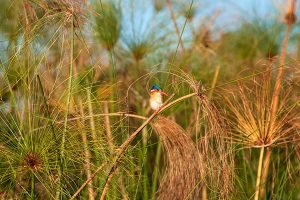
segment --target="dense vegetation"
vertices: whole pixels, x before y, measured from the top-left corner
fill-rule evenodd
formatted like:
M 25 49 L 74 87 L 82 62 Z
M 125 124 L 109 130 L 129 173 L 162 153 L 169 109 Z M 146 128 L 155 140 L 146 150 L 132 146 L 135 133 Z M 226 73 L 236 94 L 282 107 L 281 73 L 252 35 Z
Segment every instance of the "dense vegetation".
M 299 25 L 296 18 L 296 0 L 281 1 L 265 12 L 277 12 L 277 17 L 256 15 L 249 10 L 243 18 L 224 14 L 229 10 L 213 8 L 213 3 L 201 4 L 196 1 L 143 0 L 107 1 L 65 0 L 0 0 L 0 15 L 0 71 L 0 198 L 5 199 L 164 199 L 298 199 L 300 194 L 299 97 L 300 76 L 299 65 Z M 160 110 L 152 111 L 149 105 L 150 87 L 156 83 L 169 95 Z M 226 27 L 225 20 L 233 22 L 234 26 Z

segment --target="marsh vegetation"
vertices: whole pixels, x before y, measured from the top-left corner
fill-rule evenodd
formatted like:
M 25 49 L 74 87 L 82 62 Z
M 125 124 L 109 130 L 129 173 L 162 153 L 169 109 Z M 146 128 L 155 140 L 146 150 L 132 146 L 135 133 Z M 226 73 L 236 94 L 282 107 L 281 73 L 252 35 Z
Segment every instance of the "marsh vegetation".
M 300 134 L 299 100 L 300 82 L 300 61 L 299 24 L 296 17 L 298 11 L 296 0 L 264 2 L 263 15 L 256 14 L 256 8 L 245 2 L 246 10 L 240 9 L 234 1 L 223 3 L 217 1 L 137 0 L 112 1 L 89 0 L 0 0 L 0 19 L 0 195 L 0 199 L 124 199 L 159 199 L 163 200 L 202 199 L 300 199 Z M 151 85 L 158 85 L 168 94 L 159 110 L 151 110 L 149 103 Z

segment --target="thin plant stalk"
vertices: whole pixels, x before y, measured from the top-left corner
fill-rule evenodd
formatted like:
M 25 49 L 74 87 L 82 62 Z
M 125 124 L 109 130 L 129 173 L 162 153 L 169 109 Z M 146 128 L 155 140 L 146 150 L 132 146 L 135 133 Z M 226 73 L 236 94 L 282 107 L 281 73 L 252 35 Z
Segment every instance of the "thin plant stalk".
M 125 186 L 124 184 L 123 177 L 120 177 L 119 179 L 120 187 L 120 191 L 122 195 L 122 200 L 128 200 L 128 199 Z
M 95 129 L 96 131 L 95 127 L 95 123 L 93 109 L 91 97 L 91 93 L 88 88 L 86 88 L 87 98 L 88 108 L 89 116 L 91 116 L 89 121 L 90 123 L 91 131 L 91 135 L 94 141 L 97 141 L 97 135 Z
M 33 172 L 31 172 L 31 199 L 34 200 L 35 198 L 35 176 Z
M 286 55 L 289 38 L 289 34 L 291 30 L 292 26 L 293 23 L 291 21 L 290 24 L 287 20 L 287 26 L 284 39 L 282 43 L 282 47 L 281 52 L 279 59 L 279 63 L 278 72 L 275 83 L 274 90 L 272 98 L 271 110 L 270 121 L 270 127 L 272 130 L 275 121 L 276 115 L 278 109 L 279 99 L 279 95 L 281 90 L 283 75 L 284 70 L 284 66 Z M 295 0 L 289 0 L 288 2 L 290 3 L 287 15 L 294 15 L 295 9 Z
M 79 102 L 80 114 L 83 118 L 82 117 L 82 121 L 78 120 L 78 126 L 79 126 L 81 130 L 80 131 L 81 133 L 84 150 L 84 157 L 85 169 L 87 177 L 89 180 L 91 177 L 91 168 L 90 163 L 91 153 L 90 153 L 88 145 L 86 132 L 84 128 L 83 129 L 84 119 L 84 111 L 83 106 L 82 99 L 79 99 Z M 93 186 L 93 182 L 92 181 L 88 183 L 88 190 L 89 198 L 90 200 L 94 200 L 95 198 Z
M 141 131 L 144 127 L 150 123 L 154 117 L 164 110 L 165 110 L 165 107 L 170 100 L 176 95 L 174 94 L 172 94 L 164 103 L 161 108 L 161 109 L 155 111 L 139 128 L 130 135 L 127 139 L 117 150 L 117 154 L 113 160 L 113 163 L 111 167 L 110 168 L 108 177 L 106 183 L 102 192 L 101 197 L 100 199 L 104 199 L 106 195 L 107 189 L 109 187 L 110 183 L 110 181 L 116 170 L 120 160 L 128 148 L 128 146 L 133 140 Z
M 271 148 L 267 148 L 266 150 L 266 154 L 264 159 L 263 166 L 262 181 L 260 189 L 260 198 L 263 199 L 264 197 L 265 189 L 265 185 L 267 180 L 269 168 L 271 153 Z
M 102 163 L 91 176 L 91 177 L 86 180 L 77 190 L 70 199 L 70 200 L 74 200 L 85 187 L 86 186 L 94 179 L 99 172 L 103 170 L 103 169 L 107 163 L 109 161 L 106 161 Z
M 143 171 L 143 178 L 146 180 L 143 180 L 143 199 L 147 200 L 149 195 L 148 194 L 148 183 L 147 166 L 147 158 L 146 160 L 147 153 L 147 149 L 148 135 L 148 131 L 146 127 L 142 130 L 143 147 L 142 150 L 144 166 L 142 169 Z
M 161 157 L 162 151 L 162 143 L 159 139 L 157 146 L 157 149 L 155 159 L 153 174 L 152 186 L 152 190 L 151 199 L 154 199 L 156 191 L 157 191 L 158 175 L 159 169 L 159 165 Z
M 121 146 L 117 149 L 117 153 L 115 158 L 113 161 L 113 165 L 109 173 L 110 174 L 114 172 L 114 166 L 117 165 L 119 160 L 126 151 L 128 147 L 128 146 L 143 128 L 148 124 L 149 124 L 154 117 L 165 110 L 182 101 L 198 95 L 198 93 L 190 93 L 175 100 L 169 103 L 169 101 L 176 95 L 174 94 L 173 94 L 165 101 L 160 110 L 155 111 L 150 117 L 146 119 L 142 117 L 138 116 L 139 119 L 144 119 L 146 120 L 136 131 L 131 134 Z M 85 187 L 103 168 L 108 162 L 108 160 L 107 160 L 99 167 L 98 167 L 90 179 L 88 179 L 81 185 L 70 199 L 70 200 L 74 200 L 78 195 Z M 115 113 L 113 116 L 117 115 L 118 117 L 121 114 Z M 110 185 L 106 183 L 106 188 Z
M 69 115 L 70 105 L 71 96 L 72 88 L 73 66 L 74 58 L 74 18 L 73 13 L 70 18 L 71 18 L 70 45 L 71 43 L 70 58 L 69 75 L 68 82 L 66 106 L 66 110 L 64 118 L 64 123 L 62 139 L 60 156 L 62 164 L 63 162 L 64 164 L 65 145 L 65 141 L 67 129 L 68 115 Z M 57 191 L 56 198 L 57 199 L 61 199 L 62 185 L 63 175 L 63 170 L 62 168 L 61 173 L 59 176 L 59 187 Z
M 286 55 L 286 51 L 289 35 L 290 29 L 291 31 L 291 26 L 288 26 L 285 35 L 285 37 L 282 44 L 282 50 L 279 61 L 279 66 L 275 84 L 274 88 L 274 92 L 272 98 L 272 103 L 270 121 L 270 128 L 272 128 L 275 120 L 276 115 L 278 108 L 279 100 L 279 96 L 281 89 L 283 75 L 284 67 L 284 63 Z
M 95 119 L 94 115 L 92 102 L 91 95 L 91 91 L 87 88 L 86 87 L 87 98 L 88 110 L 90 118 L 89 120 L 91 129 L 91 134 L 93 142 L 92 141 L 93 150 L 95 153 L 96 163 L 97 167 L 100 166 L 100 153 L 98 149 L 97 148 L 97 144 L 98 144 L 102 145 L 102 141 L 98 143 L 97 141 L 100 141 L 97 139 L 97 135 L 95 125 Z M 88 117 L 86 116 L 85 115 L 83 119 L 82 117 L 83 122 L 81 123 L 84 123 L 84 120 Z M 99 185 L 101 185 L 101 178 L 99 175 Z M 100 137 L 101 139 L 101 136 Z
M 104 189 L 100 198 L 98 199 L 100 200 L 104 200 L 105 198 L 105 196 L 109 188 L 110 187 L 104 187 Z M 108 186 L 111 182 L 113 177 L 114 172 L 118 169 L 115 169 L 113 173 L 111 173 L 109 177 L 107 179 L 106 183 Z
M 110 58 L 110 69 L 109 74 L 110 72 L 110 77 L 111 85 L 112 85 L 116 86 L 116 71 L 115 73 L 116 66 L 113 47 L 109 50 Z M 105 118 L 106 134 L 109 147 L 110 153 L 113 153 L 114 149 L 112 133 L 111 128 L 111 123 L 109 118 Z M 113 102 L 114 102 L 115 98 L 118 99 L 117 92 L 116 95 L 112 92 L 110 96 L 110 101 Z M 112 191 L 114 197 L 115 197 L 117 192 L 117 189 L 114 184 Z M 115 104 L 113 103 L 111 103 L 110 105 L 110 109 L 113 113 L 115 109 Z M 108 114 L 108 110 L 109 110 L 107 102 L 105 102 L 104 105 L 104 110 L 105 108 Z M 117 86 L 116 88 L 117 91 Z
M 111 154 L 113 154 L 115 147 L 113 140 L 112 132 L 111 127 L 111 123 L 108 115 L 106 115 L 104 118 L 105 122 L 105 126 L 106 130 L 107 141 Z M 104 102 L 104 113 L 107 114 L 109 114 L 108 106 L 108 102 Z M 121 189 L 123 188 L 124 190 L 124 184 L 122 180 L 120 178 L 119 180 L 119 185 Z M 117 189 L 115 185 L 113 187 L 113 192 L 116 194 Z M 110 178 L 109 183 L 112 181 Z M 122 195 L 124 196 L 124 191 Z
M 106 133 L 108 145 L 111 152 L 112 154 L 114 147 L 113 142 L 113 138 L 111 129 L 110 120 L 108 116 L 103 117 L 105 118 L 105 123 Z M 106 102 L 104 102 L 104 113 L 109 113 L 108 107 L 108 103 Z
M 37 78 L 39 86 L 40 87 L 43 98 L 44 103 L 46 108 L 46 114 L 50 121 L 50 127 L 52 139 L 54 140 L 55 144 L 58 144 L 58 141 L 55 133 L 55 129 L 53 120 L 51 118 L 49 106 L 47 102 L 43 87 L 39 74 L 38 76 L 37 74 Z M 58 147 L 55 151 L 57 156 L 58 166 L 58 174 L 61 174 L 61 172 L 63 169 L 63 163 L 61 162 L 62 160 L 60 156 L 61 156 Z
M 109 52 L 110 56 L 110 69 L 109 73 L 110 75 L 110 79 L 111 85 L 115 86 L 116 80 L 116 75 L 115 73 L 116 65 L 114 56 L 114 52 L 112 48 Z M 114 98 L 115 98 L 113 91 L 110 96 L 110 101 L 113 102 L 114 102 Z M 114 112 L 115 108 L 114 103 L 111 103 L 110 106 L 111 111 Z M 117 87 L 116 88 L 117 90 Z
M 271 110 L 270 121 L 270 129 L 273 129 L 278 109 L 279 101 L 279 96 L 281 91 L 283 75 L 284 71 L 284 67 L 287 50 L 288 43 L 289 39 L 289 33 L 291 32 L 292 26 L 294 22 L 295 12 L 295 8 L 296 0 L 289 0 L 288 3 L 288 11 L 286 15 L 287 19 L 286 20 L 286 25 L 287 25 L 284 39 L 282 43 L 281 52 L 279 59 L 279 64 L 278 73 L 277 75 L 272 98 Z M 264 195 L 265 189 L 265 185 L 268 175 L 270 160 L 271 154 L 271 150 L 268 149 L 267 152 L 264 163 L 263 172 L 263 176 L 261 192 L 261 197 L 265 196 Z
M 184 49 L 184 46 L 182 41 L 179 29 L 177 24 L 175 15 L 171 4 L 170 0 L 166 0 L 166 3 L 172 19 L 176 32 L 177 35 L 179 39 L 179 43 L 183 52 Z
M 23 48 L 25 56 L 24 69 L 27 69 L 27 71 L 25 79 L 25 85 L 27 85 L 28 89 L 29 92 L 31 87 L 30 82 L 30 75 L 31 67 L 29 67 L 30 65 L 30 50 L 29 46 L 30 42 L 30 31 L 31 29 L 28 17 L 27 9 L 29 8 L 29 4 L 24 1 L 23 1 L 22 5 L 23 5 L 24 14 L 25 22 L 24 27 L 25 25 L 24 40 L 24 46 Z M 31 107 L 30 98 L 28 98 L 28 97 L 24 99 L 24 104 L 25 106 L 27 102 L 27 110 L 26 112 L 24 107 L 24 116 L 27 115 L 29 130 L 30 132 L 31 128 L 31 122 L 30 124 L 31 115 L 31 110 L 30 112 Z M 23 121 L 22 119 L 21 122 L 21 126 L 22 128 Z
M 143 195 L 142 199 L 148 200 L 148 184 L 147 165 L 147 159 L 146 161 L 147 153 L 147 137 L 148 133 L 146 127 L 142 130 L 142 147 L 139 147 L 138 163 L 140 171 L 139 176 L 138 174 L 138 179 L 136 183 L 135 194 L 134 199 L 136 199 L 139 191 L 139 188 L 143 189 L 141 190 Z M 142 185 L 140 188 L 140 181 L 142 178 Z
M 211 99 L 212 96 L 215 88 L 216 86 L 217 81 L 219 76 L 220 68 L 220 66 L 217 66 L 217 67 L 214 74 L 213 80 L 211 86 L 210 91 L 208 95 L 208 99 Z
M 139 189 L 140 188 L 142 189 L 143 199 L 147 200 L 148 198 L 149 200 L 148 189 L 148 182 L 147 167 L 148 165 L 146 157 L 147 153 L 148 132 L 146 126 L 142 131 L 142 142 L 141 147 L 140 147 L 138 152 L 139 152 L 138 158 L 139 169 L 141 169 L 141 174 L 140 172 L 139 177 L 137 183 L 135 197 L 136 198 L 137 193 Z M 137 107 L 137 112 L 138 114 L 143 113 L 143 109 L 141 105 L 139 103 L 135 106 Z M 140 64 L 139 60 L 136 60 L 135 67 L 137 68 L 137 72 L 138 72 L 139 72 Z M 140 84 L 137 84 L 137 89 L 138 91 L 142 91 L 142 88 Z M 140 181 L 142 178 L 142 186 L 140 187 Z M 133 168 L 133 169 L 132 173 L 136 173 L 133 171 L 137 170 Z M 136 74 L 137 79 L 139 75 L 139 73 Z
M 259 198 L 259 193 L 261 180 L 262 168 L 263 163 L 264 151 L 265 147 L 264 146 L 260 148 L 260 153 L 258 165 L 257 174 L 256 184 L 255 195 L 254 200 L 258 200 Z
M 188 19 L 187 17 L 186 19 L 183 26 L 182 30 L 180 34 L 178 34 L 179 36 L 179 40 L 176 48 L 175 53 L 172 59 L 172 61 L 173 63 L 175 59 L 177 54 L 180 42 L 182 42 L 182 37 L 187 23 Z M 190 12 L 192 8 L 193 4 L 193 0 L 192 0 L 190 4 L 189 11 Z M 176 20 L 175 18 L 175 22 L 176 24 Z M 184 51 L 184 47 L 182 50 Z M 168 1 L 170 0 L 165 0 Z M 170 8 L 172 8 L 171 6 Z M 170 66 L 171 68 L 171 65 Z
M 113 50 L 110 50 L 109 55 L 110 53 L 110 66 L 111 64 L 110 71 L 110 75 L 111 83 L 114 84 L 115 82 L 115 77 L 116 79 L 115 74 L 115 67 L 116 67 L 115 65 L 114 54 Z
M 289 34 L 291 30 L 292 26 L 294 22 L 289 22 L 287 18 L 287 22 L 286 23 L 287 25 L 284 39 L 282 43 L 282 48 L 281 53 L 279 59 L 279 65 L 278 72 L 275 85 L 274 90 L 272 101 L 271 121 L 272 119 L 274 122 L 274 118 L 276 114 L 278 108 L 279 96 L 281 89 L 282 81 L 283 77 L 284 67 L 287 49 L 289 38 Z M 295 10 L 295 6 L 296 0 L 290 0 L 288 1 L 289 5 L 288 11 L 286 16 L 294 16 Z
M 11 96 L 10 104 L 14 105 L 11 107 L 16 107 L 17 103 L 17 101 L 16 96 L 10 83 L 8 77 L 6 73 L 4 74 L 6 74 L 5 79 L 4 79 L 8 86 L 9 91 Z M 13 110 L 17 113 L 19 118 L 21 119 L 21 114 L 19 109 L 17 109 Z M 3 70 L 3 67 L 1 67 L 1 70 Z
M 109 50 L 110 58 L 110 75 L 111 85 L 112 85 L 116 86 L 116 71 L 115 73 L 116 66 L 113 47 Z M 109 147 L 110 153 L 113 153 L 114 150 L 113 139 L 111 128 L 111 123 L 109 118 L 105 118 L 105 123 L 107 134 L 106 134 Z M 112 92 L 110 96 L 110 101 L 113 102 L 114 102 L 115 98 L 118 99 L 117 93 L 116 91 L 116 95 Z M 114 197 L 116 197 L 117 189 L 115 185 L 113 185 L 112 192 Z M 110 105 L 110 109 L 113 113 L 115 109 L 115 104 L 113 103 L 111 103 Z M 107 102 L 105 102 L 104 105 L 104 110 L 105 108 L 108 114 L 108 110 L 109 110 Z M 117 86 L 116 88 L 117 91 Z
M 201 195 L 202 199 L 203 200 L 207 200 L 207 188 L 205 184 L 202 189 Z

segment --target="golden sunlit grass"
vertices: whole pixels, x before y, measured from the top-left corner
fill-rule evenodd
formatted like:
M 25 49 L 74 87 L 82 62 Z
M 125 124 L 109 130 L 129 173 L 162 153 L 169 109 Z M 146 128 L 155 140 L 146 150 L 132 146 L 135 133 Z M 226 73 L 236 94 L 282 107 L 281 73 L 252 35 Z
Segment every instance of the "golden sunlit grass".
M 270 94 L 270 87 L 265 83 L 259 79 L 255 79 L 249 84 L 239 84 L 235 91 L 230 91 L 231 98 L 227 98 L 227 102 L 232 113 L 233 123 L 231 124 L 234 128 L 233 136 L 233 140 L 238 143 L 241 143 L 248 147 L 258 147 L 256 148 L 280 145 L 285 143 L 292 142 L 295 136 L 295 128 L 293 124 L 295 117 L 295 105 L 291 105 L 288 99 L 290 92 L 286 91 L 282 95 L 281 103 L 275 118 L 273 126 L 271 126 L 271 112 L 272 94 Z
M 236 89 L 226 93 L 231 97 L 225 97 L 231 115 L 227 116 L 232 120 L 228 121 L 233 129 L 230 139 L 237 144 L 241 144 L 249 148 L 260 148 L 260 152 L 257 176 L 255 198 L 258 199 L 259 191 L 261 199 L 264 194 L 264 185 L 259 184 L 261 183 L 261 175 L 263 178 L 262 182 L 264 184 L 268 176 L 268 170 L 272 148 L 276 146 L 281 146 L 281 147 L 293 142 L 297 142 L 299 137 L 295 123 L 297 118 L 296 111 L 296 104 L 289 101 L 290 91 L 288 89 L 280 93 L 280 103 L 274 116 L 272 108 L 274 102 L 274 98 L 270 80 L 270 72 L 268 71 L 261 76 L 256 77 L 252 80 L 248 82 L 239 83 Z M 267 152 L 264 159 L 264 152 L 267 147 Z

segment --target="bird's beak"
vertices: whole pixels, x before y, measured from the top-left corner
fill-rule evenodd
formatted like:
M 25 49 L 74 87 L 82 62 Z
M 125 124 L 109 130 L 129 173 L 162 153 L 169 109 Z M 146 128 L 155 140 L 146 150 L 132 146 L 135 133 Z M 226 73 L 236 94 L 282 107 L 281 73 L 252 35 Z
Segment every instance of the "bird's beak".
M 162 91 L 161 90 L 161 94 L 167 96 L 168 96 L 168 94 Z

